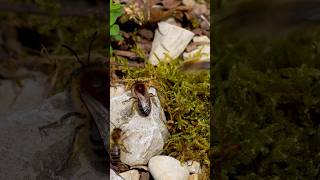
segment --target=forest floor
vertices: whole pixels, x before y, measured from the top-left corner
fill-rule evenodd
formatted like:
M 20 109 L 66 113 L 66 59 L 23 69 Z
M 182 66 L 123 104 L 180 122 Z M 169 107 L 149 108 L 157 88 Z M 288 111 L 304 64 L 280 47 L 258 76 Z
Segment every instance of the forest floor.
M 133 0 L 115 0 L 111 6 L 110 34 L 112 39 L 111 46 L 112 51 L 111 58 L 112 71 L 114 75 L 112 81 L 123 80 L 129 80 L 150 79 L 149 83 L 157 87 L 160 92 L 160 99 L 166 115 L 170 136 L 165 145 L 164 150 L 164 154 L 172 156 L 182 161 L 193 160 L 201 162 L 204 174 L 203 179 L 209 178 L 209 169 L 210 163 L 209 159 L 210 115 L 210 105 L 209 101 L 210 95 L 210 74 L 208 70 L 210 61 L 210 57 L 204 60 L 200 50 L 190 59 L 185 58 L 185 53 L 189 53 L 198 50 L 199 46 L 207 45 L 209 48 L 210 40 L 210 2 L 203 0 L 155 0 L 151 1 Z M 184 30 L 192 33 L 194 37 L 205 37 L 209 41 L 203 42 L 188 41 L 186 46 L 178 55 L 174 56 L 175 48 L 180 48 L 178 43 L 171 42 L 171 46 L 167 46 L 167 55 L 163 58 L 157 58 L 160 62 L 155 65 L 151 60 L 152 52 L 156 52 L 155 43 L 158 29 L 163 22 L 173 25 Z M 186 37 L 179 36 L 179 31 L 173 31 L 182 39 Z M 161 37 L 165 39 L 166 35 Z M 198 68 L 193 69 L 196 65 Z

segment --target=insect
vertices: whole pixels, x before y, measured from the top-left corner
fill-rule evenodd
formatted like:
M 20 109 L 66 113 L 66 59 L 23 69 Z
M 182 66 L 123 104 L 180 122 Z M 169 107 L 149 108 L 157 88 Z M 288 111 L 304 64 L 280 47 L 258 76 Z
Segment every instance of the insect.
M 124 102 L 130 101 L 131 99 L 135 99 L 135 100 L 132 107 L 134 109 L 136 105 L 138 107 L 136 108 L 138 112 L 141 116 L 146 117 L 150 114 L 152 105 L 151 102 L 151 98 L 155 96 L 154 94 L 148 92 L 149 86 L 148 88 L 147 84 L 141 81 L 138 81 L 134 83 L 131 88 L 132 97 Z
M 129 170 L 129 167 L 125 164 L 121 162 L 120 158 L 121 154 L 121 150 L 127 153 L 130 153 L 125 147 L 123 144 L 123 140 L 129 136 L 125 136 L 125 132 L 123 132 L 121 128 L 117 127 L 115 128 L 114 128 L 111 134 L 111 138 L 112 142 L 110 149 L 110 159 L 111 167 L 118 172 L 123 172 Z
M 61 117 L 59 121 L 50 124 L 39 128 L 40 131 L 54 126 L 61 125 L 72 116 L 80 116 L 83 120 L 81 121 L 82 127 L 86 127 L 77 136 L 81 136 L 80 142 L 81 141 L 90 146 L 86 146 L 85 154 L 88 155 L 92 163 L 96 169 L 106 172 L 105 167 L 109 158 L 108 152 L 109 148 L 109 126 L 105 125 L 109 116 L 108 112 L 109 106 L 109 76 L 108 65 L 100 61 L 90 62 L 90 52 L 93 41 L 97 33 L 94 33 L 90 42 L 87 63 L 81 62 L 76 52 L 71 48 L 65 45 L 62 46 L 66 48 L 71 52 L 72 52 L 80 66 L 80 67 L 72 71 L 66 84 L 67 93 L 71 98 L 75 111 L 68 113 Z M 96 162 L 96 160 L 102 160 L 102 162 Z M 75 145 L 77 142 L 73 142 Z

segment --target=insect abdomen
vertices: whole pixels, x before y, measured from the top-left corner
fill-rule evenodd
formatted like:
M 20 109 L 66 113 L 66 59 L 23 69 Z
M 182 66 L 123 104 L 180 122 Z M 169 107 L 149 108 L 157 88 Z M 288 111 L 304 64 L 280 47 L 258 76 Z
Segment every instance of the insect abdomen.
M 110 151 L 111 159 L 111 164 L 116 165 L 120 162 L 121 162 L 120 159 L 120 152 L 121 154 L 120 149 L 121 148 L 117 145 L 113 145 L 113 146 Z
M 121 152 L 120 146 L 117 144 L 115 145 L 113 145 L 110 150 L 110 161 L 113 166 L 117 172 L 123 172 L 129 170 L 128 166 L 121 162 L 120 158 Z
M 141 115 L 146 116 L 148 116 L 150 114 L 151 110 L 151 104 L 150 99 L 142 98 L 144 99 L 139 98 L 138 101 L 138 109 Z

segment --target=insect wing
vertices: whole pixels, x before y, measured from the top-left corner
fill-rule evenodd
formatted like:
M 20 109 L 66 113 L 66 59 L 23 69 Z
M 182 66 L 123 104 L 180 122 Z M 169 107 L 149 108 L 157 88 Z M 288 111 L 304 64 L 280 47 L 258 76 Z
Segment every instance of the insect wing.
M 95 122 L 97 126 L 102 139 L 106 150 L 109 151 L 109 131 L 107 118 L 109 118 L 109 111 L 99 102 L 87 93 L 85 92 L 81 92 L 81 97 L 89 111 Z
M 142 112 L 146 115 L 150 115 L 149 114 L 151 111 L 151 104 L 150 97 L 147 96 L 147 97 L 139 93 L 137 93 L 138 103 L 141 109 L 139 110 L 144 111 Z

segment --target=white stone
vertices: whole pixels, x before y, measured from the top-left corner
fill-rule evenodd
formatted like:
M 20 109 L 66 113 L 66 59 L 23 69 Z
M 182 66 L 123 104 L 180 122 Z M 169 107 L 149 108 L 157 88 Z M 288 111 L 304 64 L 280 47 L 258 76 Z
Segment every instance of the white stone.
M 183 53 L 183 59 L 187 61 L 190 60 L 194 60 L 196 58 L 200 57 L 199 60 L 200 61 L 210 61 L 210 39 L 206 36 L 197 36 L 193 38 L 193 42 L 200 43 L 207 43 L 202 45 L 197 46 L 197 48 L 192 51 L 187 53 L 188 52 Z
M 185 163 L 185 164 L 187 167 L 189 171 L 189 173 L 193 174 L 198 173 L 196 174 L 200 173 L 201 167 L 199 162 L 190 160 Z
M 164 143 L 168 137 L 169 133 L 165 124 L 166 122 L 165 116 L 163 110 L 161 106 L 160 101 L 156 95 L 156 90 L 150 87 L 149 92 L 155 95 L 154 97 L 151 97 L 152 102 L 151 110 L 150 114 L 146 117 L 142 117 L 137 111 L 137 109 L 133 109 L 132 106 L 137 104 L 134 104 L 134 98 L 127 102 L 131 97 L 131 90 L 125 90 L 124 86 L 118 86 L 116 90 L 111 86 L 110 113 L 111 122 L 110 127 L 111 132 L 116 127 L 121 128 L 125 134 L 126 138 L 124 139 L 123 144 L 125 148 L 129 153 L 121 151 L 120 161 L 131 166 L 138 165 L 143 165 L 147 164 L 150 158 L 161 153 L 163 149 Z
M 122 177 L 126 180 L 139 180 L 140 176 L 139 172 L 136 170 L 131 170 L 121 173 L 120 174 L 121 178 Z
M 176 18 L 171 17 L 167 19 L 168 20 L 163 21 L 172 25 L 179 26 L 179 23 L 174 19 Z
M 158 22 L 158 29 L 156 30 L 154 39 L 152 44 L 152 48 L 150 53 L 149 60 L 151 64 L 156 65 L 161 61 L 167 61 L 178 57 L 184 50 L 193 37 L 194 33 L 183 28 L 164 22 L 160 22 L 159 24 Z
M 200 175 L 196 174 L 191 174 L 188 179 L 189 180 L 198 180 L 200 178 L 198 176 Z
M 124 178 L 123 178 L 117 174 L 114 170 L 110 169 L 110 180 L 124 180 Z
M 195 6 L 196 2 L 193 0 L 183 0 L 182 3 L 186 6 L 191 7 Z
M 151 174 L 155 180 L 188 180 L 189 174 L 189 172 L 186 166 L 182 166 L 180 162 L 176 159 L 172 157 L 168 156 L 164 156 L 160 155 L 162 156 L 156 156 L 150 159 L 148 165 Z
M 193 42 L 203 42 L 210 43 L 210 39 L 206 36 L 196 36 L 193 38 Z

